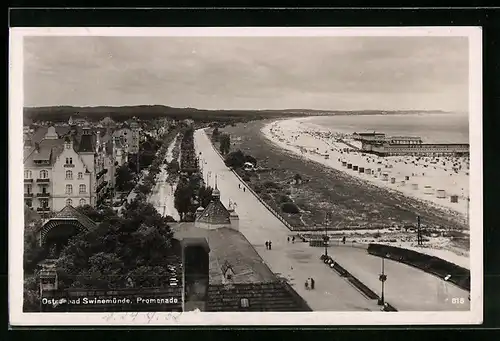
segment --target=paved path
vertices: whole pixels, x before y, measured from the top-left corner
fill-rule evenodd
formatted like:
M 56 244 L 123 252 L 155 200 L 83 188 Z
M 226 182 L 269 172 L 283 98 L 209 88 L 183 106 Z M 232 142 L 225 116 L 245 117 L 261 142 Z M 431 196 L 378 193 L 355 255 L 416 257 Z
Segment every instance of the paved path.
M 384 259 L 384 272 L 387 276 L 384 293 L 386 300 L 393 305 L 400 311 L 461 311 L 470 309 L 470 303 L 468 299 L 468 292 L 435 276 L 410 266 L 395 261 Z M 345 268 L 377 294 L 381 296 L 381 285 L 377 275 L 381 273 L 382 259 L 367 253 L 365 249 L 346 246 L 334 246 L 329 249 L 329 255 L 335 259 Z M 311 248 L 319 257 L 323 252 L 323 248 Z M 464 303 L 453 303 L 452 298 L 462 298 Z
M 315 255 L 308 246 L 302 243 L 287 243 L 287 237 L 291 233 L 279 220 L 266 209 L 250 191 L 243 192 L 243 190 L 238 188 L 238 184 L 242 185 L 238 179 L 225 165 L 213 148 L 211 143 L 203 130 L 196 130 L 195 135 L 195 146 L 197 153 L 202 152 L 201 158 L 205 161 L 203 169 L 205 180 L 210 171 L 209 185 L 214 186 L 215 173 L 217 174 L 218 182 L 218 187 L 221 192 L 221 200 L 227 207 L 229 200 L 236 203 L 236 210 L 240 219 L 240 230 L 255 248 L 274 273 L 287 278 L 298 294 L 302 296 L 315 311 L 348 311 L 379 310 L 375 301 L 366 298 L 349 283 L 325 266 L 319 259 L 319 255 Z M 304 283 L 308 277 L 314 277 L 316 282 L 316 290 L 308 290 L 304 289 Z M 272 250 L 265 250 L 265 240 L 272 240 Z
M 167 183 L 168 173 L 166 167 L 166 165 L 162 165 L 160 172 L 157 176 L 157 181 L 150 198 L 150 202 L 156 207 L 159 213 L 163 216 L 169 216 L 173 217 L 176 221 L 180 220 L 179 214 L 175 208 L 174 201 L 174 193 L 176 188 L 176 184 L 171 184 Z M 167 150 L 166 156 L 165 158 L 167 162 L 172 161 L 172 152 L 177 140 L 177 135 L 170 144 Z
M 255 248 L 274 273 L 289 279 L 295 290 L 306 300 L 313 310 L 345 311 L 378 310 L 376 303 L 367 299 L 350 284 L 319 261 L 320 255 L 324 252 L 323 248 L 311 247 L 302 242 L 288 243 L 286 239 L 292 234 L 279 220 L 266 209 L 250 191 L 243 192 L 238 186 L 245 187 L 239 180 L 225 165 L 213 148 L 206 134 L 198 129 L 195 133 L 195 146 L 197 153 L 202 152 L 204 179 L 209 175 L 209 185 L 213 186 L 216 173 L 218 178 L 218 187 L 221 192 L 221 199 L 227 207 L 229 200 L 237 204 L 236 210 L 240 218 L 240 230 Z M 401 263 L 385 260 L 385 273 L 389 276 L 385 288 L 385 296 L 387 301 L 399 310 L 418 311 L 469 310 L 468 293 L 432 275 Z M 338 262 L 371 289 L 380 295 L 381 287 L 378 277 L 381 269 L 381 259 L 368 254 L 366 250 L 344 246 L 331 247 L 330 252 Z M 303 283 L 311 275 L 316 281 L 316 291 L 305 290 Z M 452 304 L 451 298 L 465 298 L 465 304 Z M 272 241 L 272 250 L 266 250 L 264 244 L 267 239 Z

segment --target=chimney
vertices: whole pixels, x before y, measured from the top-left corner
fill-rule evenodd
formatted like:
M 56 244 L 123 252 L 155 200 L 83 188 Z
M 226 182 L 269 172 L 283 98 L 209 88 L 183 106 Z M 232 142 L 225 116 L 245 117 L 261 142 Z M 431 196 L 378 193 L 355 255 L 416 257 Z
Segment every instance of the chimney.
M 230 217 L 231 228 L 237 231 L 239 230 L 239 217 L 234 208 L 234 206 L 231 201 L 229 201 L 228 210 Z

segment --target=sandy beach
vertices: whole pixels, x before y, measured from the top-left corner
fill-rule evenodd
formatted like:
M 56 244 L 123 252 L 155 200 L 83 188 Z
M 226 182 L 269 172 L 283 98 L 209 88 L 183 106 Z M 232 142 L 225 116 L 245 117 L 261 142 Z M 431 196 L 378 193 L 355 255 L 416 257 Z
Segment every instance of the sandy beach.
M 264 126 L 261 131 L 263 135 L 277 146 L 308 159 L 338 170 L 381 187 L 400 192 L 406 196 L 422 201 L 466 221 L 467 217 L 469 188 L 468 163 L 468 158 L 462 157 L 427 157 L 401 156 L 381 157 L 355 150 L 360 147 L 360 143 L 329 129 L 311 123 L 309 117 L 274 121 Z M 458 195 L 458 202 L 451 202 L 451 195 Z M 338 141 L 335 137 L 342 137 L 342 142 Z

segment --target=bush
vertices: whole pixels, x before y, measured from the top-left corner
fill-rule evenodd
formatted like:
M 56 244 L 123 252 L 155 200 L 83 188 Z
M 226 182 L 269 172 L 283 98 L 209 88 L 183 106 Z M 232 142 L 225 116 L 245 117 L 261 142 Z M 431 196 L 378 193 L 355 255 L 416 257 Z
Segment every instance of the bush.
M 272 200 L 272 196 L 270 194 L 266 193 L 265 193 L 263 194 L 262 194 L 261 198 L 266 201 L 268 201 Z
M 251 177 L 246 174 L 243 174 L 241 177 L 243 181 L 248 182 L 252 179 L 249 178 Z
M 265 183 L 264 181 L 264 187 L 266 187 L 268 189 L 280 189 L 280 185 L 274 182 L 270 181 L 266 181 Z
M 280 203 L 293 202 L 293 200 L 289 197 L 286 195 L 280 195 L 278 199 L 278 200 Z
M 281 210 L 285 213 L 294 214 L 298 214 L 300 211 L 298 207 L 292 202 L 286 202 L 281 204 Z

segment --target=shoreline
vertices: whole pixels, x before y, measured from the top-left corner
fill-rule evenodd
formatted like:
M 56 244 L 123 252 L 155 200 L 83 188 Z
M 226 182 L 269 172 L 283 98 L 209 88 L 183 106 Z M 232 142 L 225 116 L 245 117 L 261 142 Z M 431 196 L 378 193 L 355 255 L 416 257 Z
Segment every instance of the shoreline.
M 321 127 L 309 122 L 314 118 L 310 116 L 297 118 L 275 120 L 264 125 L 260 132 L 269 141 L 278 147 L 301 157 L 306 160 L 316 162 L 326 167 L 335 169 L 353 177 L 392 191 L 396 191 L 410 198 L 421 201 L 454 216 L 465 223 L 467 219 L 467 209 L 468 177 L 462 173 L 452 176 L 447 174 L 442 162 L 440 168 L 436 163 L 432 164 L 424 160 L 415 161 L 416 157 L 394 156 L 385 158 L 361 152 L 343 152 L 347 145 L 324 136 L 336 133 L 330 129 Z M 371 175 L 352 170 L 342 165 L 343 161 L 362 167 L 377 170 L 375 174 Z M 436 189 L 444 189 L 446 198 L 437 198 Z M 450 194 L 459 195 L 458 203 L 451 203 Z M 385 172 L 387 181 L 383 180 Z M 330 159 L 324 158 L 327 153 Z

